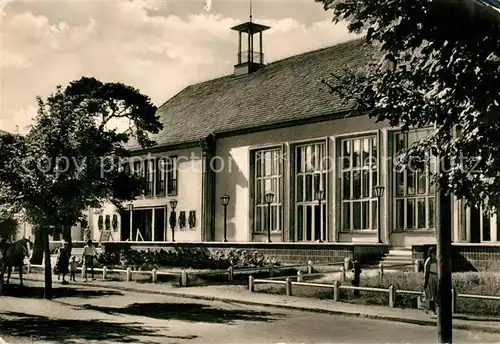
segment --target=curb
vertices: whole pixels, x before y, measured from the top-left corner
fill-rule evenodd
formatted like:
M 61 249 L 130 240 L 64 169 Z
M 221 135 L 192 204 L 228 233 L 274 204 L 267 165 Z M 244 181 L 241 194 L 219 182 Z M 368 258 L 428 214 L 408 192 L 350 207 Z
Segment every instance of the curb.
M 432 327 L 436 327 L 436 321 L 412 319 L 381 315 L 376 315 L 354 312 L 331 310 L 282 304 L 283 305 L 254 301 L 242 300 L 229 298 L 209 296 L 200 295 L 171 291 L 147 290 L 136 288 L 111 286 L 107 286 L 100 284 L 94 284 L 79 282 L 73 282 L 69 285 L 88 287 L 93 285 L 101 288 L 119 291 L 125 291 L 146 294 L 162 295 L 167 296 L 201 300 L 210 301 L 216 301 L 254 306 L 259 306 L 275 308 L 327 314 L 335 315 L 387 321 L 411 324 Z M 477 331 L 489 333 L 500 334 L 500 328 L 468 324 L 459 324 L 453 323 L 453 329 L 471 331 Z M 37 279 L 27 278 L 23 278 L 23 280 L 29 281 L 44 282 Z

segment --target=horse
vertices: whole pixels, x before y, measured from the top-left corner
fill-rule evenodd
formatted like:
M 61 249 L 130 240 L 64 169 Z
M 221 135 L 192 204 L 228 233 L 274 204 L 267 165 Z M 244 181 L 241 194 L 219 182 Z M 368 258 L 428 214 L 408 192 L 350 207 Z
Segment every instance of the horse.
M 24 264 L 24 259 L 29 256 L 29 250 L 28 245 L 33 245 L 29 239 L 24 238 L 12 243 L 6 243 L 0 244 L 0 256 L 2 256 L 1 260 L 0 269 L 0 282 L 3 283 L 3 277 L 6 270 L 7 272 L 7 279 L 6 284 L 9 284 L 10 277 L 12 272 L 12 267 L 17 267 L 19 271 L 20 286 L 24 286 L 23 285 L 22 273 Z

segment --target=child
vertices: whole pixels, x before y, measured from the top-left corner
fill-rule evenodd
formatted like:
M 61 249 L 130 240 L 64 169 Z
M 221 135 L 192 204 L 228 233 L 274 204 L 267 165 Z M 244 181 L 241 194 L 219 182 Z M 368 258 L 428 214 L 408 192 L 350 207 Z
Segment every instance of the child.
M 71 257 L 70 266 L 70 280 L 72 281 L 76 281 L 75 277 L 76 275 L 77 270 L 77 266 L 76 257 L 74 256 Z

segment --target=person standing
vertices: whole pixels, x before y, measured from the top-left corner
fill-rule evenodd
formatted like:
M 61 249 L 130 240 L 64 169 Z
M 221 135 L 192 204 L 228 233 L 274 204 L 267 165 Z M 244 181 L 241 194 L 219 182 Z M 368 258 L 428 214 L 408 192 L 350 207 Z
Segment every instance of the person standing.
M 70 281 L 76 281 L 76 277 L 77 267 L 76 257 L 74 256 L 72 256 L 70 262 Z
M 96 249 L 94 245 L 93 244 L 91 239 L 90 238 L 87 242 L 87 246 L 86 244 L 83 251 L 83 255 L 82 259 L 84 263 L 84 278 L 86 282 L 87 280 L 87 269 L 90 268 L 91 270 L 92 280 L 95 280 L 94 275 L 94 261 L 96 254 Z
M 56 265 L 58 274 L 62 274 L 62 284 L 68 284 L 68 281 L 65 280 L 65 276 L 69 273 L 69 259 L 68 252 L 67 247 L 68 249 L 68 243 L 65 241 L 63 241 L 63 245 L 59 250 L 57 258 L 57 261 Z
M 434 247 L 430 247 L 428 251 L 428 257 L 424 264 L 424 289 L 425 295 L 428 301 L 429 306 L 429 310 L 433 319 L 437 318 L 436 308 L 439 306 L 438 291 L 438 275 L 437 264 L 436 251 Z

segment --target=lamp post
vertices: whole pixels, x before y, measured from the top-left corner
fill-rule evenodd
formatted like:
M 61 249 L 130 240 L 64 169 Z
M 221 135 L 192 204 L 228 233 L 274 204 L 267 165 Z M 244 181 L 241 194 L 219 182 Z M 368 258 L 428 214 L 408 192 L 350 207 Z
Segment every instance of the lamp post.
M 268 207 L 268 237 L 267 242 L 270 243 L 271 243 L 271 204 L 273 203 L 274 197 L 274 193 L 270 192 L 265 194 L 265 202 L 267 203 Z
M 171 213 L 169 221 L 171 227 L 172 237 L 172 242 L 175 242 L 174 230 L 176 225 L 176 213 L 175 211 L 178 201 L 174 199 L 173 199 L 169 201 L 171 208 Z
M 230 199 L 230 196 L 226 194 L 220 198 L 222 206 L 224 207 L 224 237 L 223 242 L 228 242 L 227 237 L 227 207 L 229 203 Z
M 378 200 L 377 207 L 378 212 L 377 227 L 377 233 L 378 243 L 381 244 L 383 243 L 381 236 L 381 204 L 380 200 L 384 193 L 385 187 L 378 185 L 374 187 L 373 191 Z
M 319 212 L 321 218 L 322 210 L 321 205 L 322 201 L 324 198 L 324 191 L 320 189 L 315 191 L 315 198 L 318 202 L 319 208 Z M 320 237 L 318 238 L 318 242 L 322 242 L 321 236 L 323 232 L 323 228 L 321 228 L 320 231 Z M 322 217 L 320 220 L 320 224 L 324 225 L 322 222 Z

